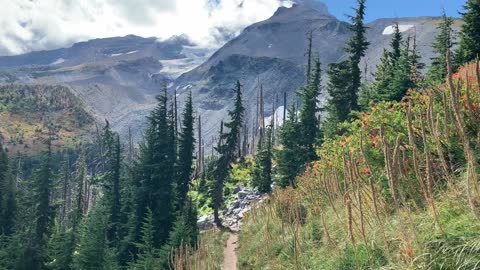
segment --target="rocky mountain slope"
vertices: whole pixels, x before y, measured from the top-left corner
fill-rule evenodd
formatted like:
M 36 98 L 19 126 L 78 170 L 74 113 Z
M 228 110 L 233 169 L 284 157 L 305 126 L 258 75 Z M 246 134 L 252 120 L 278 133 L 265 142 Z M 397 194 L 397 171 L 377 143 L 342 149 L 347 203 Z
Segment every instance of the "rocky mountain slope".
M 5 147 L 13 154 L 34 152 L 45 148 L 44 141 L 50 136 L 54 137 L 53 145 L 73 145 L 80 141 L 82 136 L 87 135 L 93 130 L 95 119 L 87 105 L 67 87 L 57 86 L 35 85 L 6 85 L 0 87 L 0 140 Z
M 155 104 L 155 95 L 159 93 L 165 84 L 175 79 L 179 74 L 189 70 L 203 62 L 210 53 L 208 49 L 198 48 L 183 36 L 173 37 L 167 40 L 160 41 L 155 38 L 146 38 L 130 35 L 131 36 L 92 40 L 75 44 L 70 48 L 29 53 L 24 55 L 0 57 L 0 82 L 8 83 L 34 85 L 38 84 L 67 86 L 93 109 L 96 118 L 101 119 L 105 118 L 111 121 L 114 128 L 122 134 L 126 134 L 130 126 L 136 137 L 140 138 L 144 118 Z
M 337 62 L 345 57 L 343 47 L 350 34 L 345 23 L 330 15 L 323 4 L 312 6 L 308 2 L 288 8 L 279 8 L 271 18 L 248 27 L 238 36 L 227 43 L 212 55 L 210 50 L 198 47 L 183 36 L 160 41 L 155 38 L 144 38 L 133 36 L 99 39 L 78 43 L 69 48 L 31 53 L 17 56 L 0 57 L 0 83 L 66 85 L 89 105 L 98 119 L 107 118 L 112 122 L 114 129 L 125 135 L 130 127 L 136 138 L 140 139 L 145 117 L 155 104 L 155 97 L 167 81 L 170 93 L 178 91 L 180 104 L 188 91 L 192 91 L 198 112 L 202 117 L 206 144 L 210 144 L 210 138 L 218 132 L 219 124 L 231 104 L 232 90 L 235 80 L 239 79 L 243 85 L 247 109 L 247 119 L 252 120 L 256 109 L 256 98 L 259 87 L 263 85 L 268 116 L 274 99 L 278 95 L 280 104 L 283 93 L 287 92 L 290 101 L 295 98 L 295 90 L 304 83 L 304 72 L 306 33 L 314 30 L 314 49 L 320 57 L 324 68 L 330 63 Z M 382 50 L 390 43 L 392 23 L 398 22 L 406 35 L 416 35 L 418 47 L 425 63 L 429 63 L 432 52 L 430 45 L 434 38 L 439 19 L 428 17 L 411 18 L 381 19 L 368 24 L 368 37 L 371 45 L 364 60 L 369 78 L 379 60 Z M 325 101 L 325 93 L 321 99 Z M 461 22 L 456 22 L 456 28 Z
M 290 8 L 279 8 L 271 18 L 248 27 L 238 36 L 214 53 L 210 59 L 198 67 L 180 76 L 174 83 L 172 87 L 177 89 L 181 94 L 191 90 L 197 103 L 199 112 L 205 120 L 206 137 L 214 136 L 218 130 L 219 121 L 231 105 L 231 90 L 235 80 L 239 79 L 243 83 L 247 109 L 247 119 L 253 119 L 256 108 L 256 98 L 259 84 L 263 84 L 265 92 L 266 116 L 270 115 L 272 103 L 276 96 L 283 97 L 283 92 L 287 92 L 290 102 L 295 98 L 295 91 L 305 80 L 304 72 L 305 54 L 307 45 L 306 34 L 310 31 L 314 32 L 313 49 L 320 57 L 324 70 L 328 64 L 342 60 L 346 57 L 343 47 L 350 34 L 345 23 L 332 16 L 324 9 L 301 5 L 295 5 Z M 370 80 L 384 48 L 389 47 L 392 31 L 392 25 L 398 22 L 405 36 L 416 37 L 418 48 L 423 61 L 428 65 L 432 54 L 431 44 L 436 36 L 437 28 L 440 19 L 431 17 L 381 19 L 368 23 L 368 38 L 371 44 L 367 52 L 363 65 L 367 65 L 368 78 Z M 324 92 L 320 101 L 325 102 L 326 96 Z M 455 27 L 459 27 L 460 22 L 456 21 Z

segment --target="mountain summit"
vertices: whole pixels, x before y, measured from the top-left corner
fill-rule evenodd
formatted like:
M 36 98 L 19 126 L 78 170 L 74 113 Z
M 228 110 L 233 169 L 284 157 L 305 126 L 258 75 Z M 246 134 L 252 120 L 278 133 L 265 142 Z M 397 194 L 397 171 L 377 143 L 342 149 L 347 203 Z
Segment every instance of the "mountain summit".
M 294 101 L 296 89 L 305 82 L 304 65 L 307 32 L 313 31 L 313 51 L 319 55 L 324 70 L 327 65 L 345 59 L 344 45 L 350 35 L 347 25 L 330 14 L 323 3 L 317 1 L 297 0 L 290 8 L 281 7 L 268 19 L 251 25 L 212 54 L 211 50 L 198 47 L 183 35 L 164 40 L 134 36 L 99 39 L 74 44 L 71 48 L 36 52 L 16 56 L 0 57 L 0 68 L 5 69 L 0 75 L 0 79 L 3 83 L 62 85 L 70 86 L 97 114 L 98 118 L 108 118 L 116 130 L 125 135 L 131 127 L 137 139 L 141 138 L 144 117 L 155 104 L 154 96 L 158 94 L 167 81 L 171 94 L 175 91 L 179 94 L 178 100 L 182 102 L 187 92 L 192 91 L 197 110 L 204 120 L 206 142 L 216 134 L 220 122 L 229 108 L 233 84 L 238 79 L 242 82 L 247 108 L 247 117 L 251 122 L 254 117 L 257 94 L 262 84 L 267 108 L 271 108 L 273 101 L 287 93 L 289 102 Z M 403 26 L 405 35 L 416 36 L 417 44 L 424 63 L 429 63 L 432 49 L 430 45 L 437 32 L 438 18 L 421 17 L 413 18 L 379 19 L 368 24 L 367 36 L 371 44 L 364 59 L 369 74 L 374 71 L 383 50 L 391 40 L 388 30 L 396 22 Z M 325 101 L 325 93 L 320 100 Z M 279 107 L 280 101 L 274 106 Z

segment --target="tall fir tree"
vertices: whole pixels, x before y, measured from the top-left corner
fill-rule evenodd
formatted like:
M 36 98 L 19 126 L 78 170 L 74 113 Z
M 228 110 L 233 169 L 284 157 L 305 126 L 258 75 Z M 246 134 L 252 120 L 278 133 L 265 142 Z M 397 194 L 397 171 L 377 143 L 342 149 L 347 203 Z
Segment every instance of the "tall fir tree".
M 370 96 L 370 99 L 375 102 L 382 100 L 388 99 L 389 91 L 389 87 L 392 79 L 394 75 L 394 70 L 393 65 L 391 59 L 390 52 L 386 49 L 384 49 L 379 65 L 377 65 L 377 69 L 374 74 L 375 80 L 372 86 L 373 90 Z
M 8 236 L 13 234 L 15 231 L 15 226 L 17 205 L 16 200 L 16 192 L 15 181 L 10 168 L 9 162 L 9 158 L 3 146 L 0 141 L 0 235 L 4 235 Z
M 329 118 L 329 122 L 328 126 L 336 126 L 336 123 L 342 122 L 348 120 L 351 110 L 359 110 L 358 99 L 358 94 L 361 84 L 361 78 L 360 59 L 364 56 L 369 44 L 366 37 L 366 26 L 364 25 L 365 9 L 366 9 L 365 0 L 357 0 L 358 7 L 355 10 L 355 16 L 350 17 L 351 23 L 348 28 L 353 32 L 353 35 L 347 43 L 345 51 L 350 54 L 348 59 L 338 63 L 331 64 L 327 72 L 329 79 L 329 83 L 327 89 L 331 98 L 328 103 Z
M 326 73 L 327 73 L 329 80 L 327 84 L 327 90 L 330 97 L 328 101 L 327 108 L 329 115 L 328 121 L 334 126 L 338 123 L 348 120 L 351 110 L 351 97 L 348 91 L 351 83 L 351 78 L 350 65 L 348 60 L 342 61 L 342 62 L 330 64 L 328 69 Z M 336 133 L 336 130 L 331 132 Z
M 52 146 L 51 148 L 52 134 L 46 141 L 47 150 L 43 154 L 43 161 L 40 169 L 35 172 L 34 179 L 32 202 L 35 206 L 33 216 L 34 214 L 33 234 L 29 238 L 17 265 L 16 269 L 31 269 L 33 270 L 46 268 L 48 246 L 49 238 L 52 232 L 52 228 L 55 214 L 55 209 L 51 202 L 52 190 L 54 181 L 54 177 L 52 159 Z
M 408 90 L 417 87 L 423 79 L 421 71 L 425 65 L 421 61 L 421 57 L 418 51 L 416 41 L 416 37 L 413 38 L 409 37 L 405 39 L 399 29 L 398 23 L 394 27 L 395 32 L 392 39 L 390 51 L 384 50 L 380 63 L 377 67 L 371 95 L 371 100 L 375 102 L 384 101 L 400 101 L 406 95 Z
M 270 126 L 266 131 L 264 136 L 260 138 L 255 157 L 255 161 L 252 178 L 252 185 L 258 188 L 259 192 L 266 193 L 271 191 L 272 177 L 272 129 Z
M 230 121 L 225 124 L 225 127 L 228 128 L 228 132 L 223 133 L 223 125 L 221 129 L 219 143 L 215 150 L 220 154 L 216 164 L 214 175 L 215 180 L 213 196 L 214 220 L 217 225 L 221 227 L 221 221 L 219 217 L 219 212 L 220 208 L 223 204 L 223 189 L 224 183 L 229 174 L 231 164 L 237 156 L 241 129 L 243 125 L 243 121 L 245 109 L 243 105 L 241 86 L 240 81 L 237 81 L 235 87 L 234 109 L 229 111 L 228 114 Z
M 176 164 L 176 175 L 177 199 L 177 205 L 178 209 L 182 208 L 187 199 L 187 195 L 189 190 L 191 175 L 193 171 L 192 164 L 193 166 L 193 156 L 195 148 L 194 127 L 193 105 L 191 92 L 188 94 L 182 118 L 182 124 L 180 136 L 178 143 L 178 156 Z
M 395 23 L 393 26 L 394 31 L 392 40 L 391 40 L 390 44 L 391 50 L 389 54 L 390 56 L 389 60 L 390 59 L 392 66 L 395 66 L 399 60 L 402 55 L 403 34 L 400 30 L 399 24 Z
M 159 257 L 159 250 L 160 249 L 156 248 L 154 236 L 155 232 L 154 221 L 152 212 L 148 207 L 144 221 L 142 224 L 141 235 L 141 241 L 135 244 L 139 250 L 138 259 L 130 265 L 129 269 L 142 270 L 148 270 L 161 269 L 162 265 L 161 261 Z
M 472 61 L 478 57 L 479 57 L 480 53 L 480 0 L 467 0 L 464 6 L 465 12 L 461 13 L 463 21 L 464 22 L 461 28 L 459 35 L 460 39 L 458 48 L 455 55 L 456 64 L 459 65 Z
M 300 123 L 298 119 L 296 106 L 293 102 L 288 111 L 288 116 L 285 122 L 279 132 L 280 149 L 275 154 L 278 166 L 278 172 L 279 176 L 278 181 L 279 186 L 284 187 L 290 186 L 295 187 L 295 177 L 300 173 L 304 166 L 303 159 L 298 154 L 300 147 L 300 137 L 298 134 L 298 130 L 300 130 Z
M 135 170 L 138 178 L 135 181 L 136 190 L 135 195 L 135 207 L 132 224 L 133 228 L 130 237 L 131 241 L 137 243 L 141 242 L 141 232 L 143 223 L 147 213 L 147 209 L 151 210 L 153 214 L 153 223 L 155 228 L 154 237 L 154 243 L 156 248 L 160 248 L 166 242 L 174 220 L 174 180 L 175 176 L 174 172 L 175 156 L 176 153 L 174 143 L 174 123 L 168 108 L 168 100 L 166 91 L 163 95 L 157 97 L 158 103 L 148 118 L 148 126 L 145 132 L 145 141 L 141 144 L 139 161 Z M 137 251 L 135 249 L 130 252 L 136 255 Z
M 173 265 L 170 265 L 171 261 L 169 260 L 175 253 L 179 249 L 196 248 L 197 241 L 199 232 L 197 225 L 197 210 L 195 205 L 191 199 L 187 198 L 175 222 L 172 230 L 170 234 L 168 243 L 162 248 L 161 253 L 161 264 L 164 269 L 173 269 Z
M 432 45 L 433 51 L 435 55 L 432 59 L 431 57 L 432 62 L 431 66 L 427 74 L 427 78 L 431 81 L 437 83 L 443 83 L 447 75 L 447 61 L 446 56 L 449 49 L 450 51 L 454 44 L 453 37 L 453 31 L 452 26 L 454 22 L 453 18 L 447 16 L 444 10 L 441 21 L 437 28 L 438 33 Z
M 349 26 L 350 31 L 352 31 L 353 35 L 347 43 L 347 48 L 346 46 L 345 51 L 351 55 L 349 61 L 351 66 L 350 70 L 351 76 L 351 84 L 349 88 L 349 92 L 351 99 L 350 110 L 359 110 L 358 99 L 358 94 L 361 84 L 361 79 L 362 75 L 361 73 L 360 64 L 361 58 L 365 56 L 365 53 L 369 45 L 366 35 L 366 27 L 364 23 L 365 12 L 366 6 L 365 4 L 366 0 L 357 0 L 358 7 L 355 10 L 355 16 L 349 16 L 351 23 Z
M 86 218 L 83 224 L 79 241 L 79 243 L 74 260 L 74 269 L 95 269 L 110 270 L 119 269 L 113 251 L 109 246 L 107 236 L 109 228 L 109 222 L 110 218 L 109 213 L 110 210 L 108 204 L 104 200 L 105 197 L 98 202 Z
M 314 66 L 307 86 L 302 88 L 299 94 L 302 104 L 300 111 L 300 118 L 302 138 L 301 148 L 298 153 L 303 157 L 305 163 L 307 163 L 317 159 L 315 148 L 319 131 L 319 122 L 317 116 L 317 114 L 320 110 L 318 103 L 318 99 L 321 90 L 320 86 L 321 80 L 321 64 L 318 56 L 314 61 Z
M 110 219 L 109 222 L 108 240 L 113 244 L 117 246 L 119 243 L 121 236 L 119 235 L 120 225 L 121 205 L 120 180 L 121 153 L 119 136 L 111 130 L 110 124 L 107 120 L 103 132 L 103 143 L 105 151 L 104 155 L 105 165 L 105 171 L 104 182 L 106 203 L 108 203 L 110 209 L 109 214 Z

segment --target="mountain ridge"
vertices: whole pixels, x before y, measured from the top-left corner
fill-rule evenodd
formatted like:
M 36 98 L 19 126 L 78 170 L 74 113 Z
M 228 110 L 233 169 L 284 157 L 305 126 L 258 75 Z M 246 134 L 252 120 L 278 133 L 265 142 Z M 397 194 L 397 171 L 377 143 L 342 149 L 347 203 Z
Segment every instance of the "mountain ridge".
M 198 114 L 204 119 L 206 142 L 216 135 L 217 125 L 231 106 L 228 92 L 237 78 L 242 82 L 247 100 L 247 119 L 253 121 L 257 94 L 260 84 L 264 84 L 266 108 L 272 107 L 273 100 L 287 91 L 289 102 L 295 100 L 295 91 L 305 80 L 303 73 L 305 58 L 306 32 L 314 30 L 314 50 L 319 54 L 323 69 L 329 64 L 345 59 L 344 45 L 350 34 L 345 23 L 322 9 L 318 10 L 304 5 L 295 4 L 290 8 L 280 7 L 270 18 L 250 25 L 212 54 L 206 49 L 197 47 L 183 35 L 160 41 L 153 37 L 145 38 L 133 35 L 103 39 L 96 39 L 75 44 L 69 48 L 40 52 L 17 56 L 0 57 L 0 82 L 4 83 L 65 85 L 70 87 L 93 108 L 98 116 L 109 119 L 115 129 L 125 136 L 130 128 L 135 131 L 134 137 L 138 140 L 142 137 L 143 118 L 155 104 L 155 97 L 167 82 L 170 93 L 177 92 L 181 104 L 187 92 L 192 91 Z M 367 36 L 371 44 L 362 63 L 368 70 L 366 78 L 370 80 L 384 48 L 388 46 L 391 36 L 382 34 L 386 28 L 394 23 L 415 25 L 404 33 L 408 35 L 416 34 L 422 61 L 429 64 L 432 51 L 430 45 L 437 31 L 438 18 L 425 16 L 409 18 L 384 18 L 368 23 Z M 49 63 L 45 65 L 17 65 L 33 54 L 32 63 Z M 320 101 L 324 103 L 327 97 L 323 94 Z M 5 63 L 17 58 L 21 60 L 12 61 L 9 66 Z M 270 116 L 272 110 L 268 109 L 265 115 Z M 283 103 L 276 100 L 276 107 Z M 456 28 L 461 23 L 457 19 Z

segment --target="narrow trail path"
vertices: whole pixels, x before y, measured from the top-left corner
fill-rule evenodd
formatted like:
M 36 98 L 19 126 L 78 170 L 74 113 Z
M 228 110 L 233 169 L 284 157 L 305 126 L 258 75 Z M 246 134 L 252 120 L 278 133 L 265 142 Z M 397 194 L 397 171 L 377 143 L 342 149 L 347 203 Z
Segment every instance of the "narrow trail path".
M 231 228 L 231 231 L 225 247 L 224 250 L 224 255 L 223 270 L 237 270 L 237 263 L 238 259 L 237 259 L 238 237 L 238 228 Z

